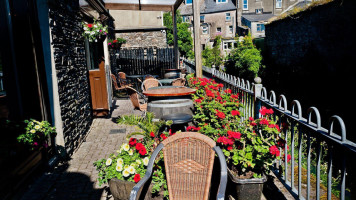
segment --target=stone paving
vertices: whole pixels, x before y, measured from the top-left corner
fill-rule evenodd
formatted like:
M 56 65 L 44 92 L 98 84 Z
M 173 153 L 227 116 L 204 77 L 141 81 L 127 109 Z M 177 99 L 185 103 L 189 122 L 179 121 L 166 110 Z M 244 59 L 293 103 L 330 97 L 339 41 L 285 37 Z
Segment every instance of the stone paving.
M 109 189 L 107 184 L 99 186 L 97 180 L 97 172 L 92 163 L 100 159 L 108 157 L 108 155 L 115 152 L 126 140 L 126 135 L 134 130 L 136 128 L 117 124 L 115 119 L 121 115 L 130 114 L 142 115 L 141 111 L 134 111 L 130 100 L 116 100 L 116 107 L 112 113 L 111 118 L 95 118 L 91 128 L 85 140 L 71 157 L 69 161 L 64 163 L 60 163 L 58 167 L 55 168 L 53 172 L 46 173 L 37 178 L 35 182 L 31 184 L 29 188 L 20 199 L 26 200 L 39 199 L 79 199 L 83 199 L 104 200 L 113 199 L 111 195 L 108 193 Z

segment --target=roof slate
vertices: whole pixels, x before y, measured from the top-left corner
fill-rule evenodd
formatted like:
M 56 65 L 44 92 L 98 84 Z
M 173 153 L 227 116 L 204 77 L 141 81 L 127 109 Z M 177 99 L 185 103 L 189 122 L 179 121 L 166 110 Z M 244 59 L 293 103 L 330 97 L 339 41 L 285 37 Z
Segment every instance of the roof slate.
M 227 11 L 236 10 L 236 7 L 234 3 L 232 1 L 234 0 L 228 0 L 228 2 L 226 3 L 216 3 L 216 0 L 204 0 L 201 4 L 200 9 L 200 13 L 202 14 L 206 14 L 219 12 L 223 12 Z M 183 2 L 179 8 L 181 16 L 182 15 L 193 15 L 192 5 L 185 5 Z

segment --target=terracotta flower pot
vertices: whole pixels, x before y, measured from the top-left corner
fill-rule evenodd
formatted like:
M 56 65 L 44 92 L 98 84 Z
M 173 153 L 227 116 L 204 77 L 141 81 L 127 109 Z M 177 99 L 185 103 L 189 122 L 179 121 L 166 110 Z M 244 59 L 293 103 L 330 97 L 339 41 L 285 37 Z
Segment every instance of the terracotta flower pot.
M 228 168 L 228 174 L 229 178 L 228 183 L 228 195 L 231 195 L 234 199 L 239 200 L 260 200 L 262 195 L 263 186 L 264 184 L 267 180 L 266 175 L 261 178 L 242 179 L 232 174 L 230 170 Z

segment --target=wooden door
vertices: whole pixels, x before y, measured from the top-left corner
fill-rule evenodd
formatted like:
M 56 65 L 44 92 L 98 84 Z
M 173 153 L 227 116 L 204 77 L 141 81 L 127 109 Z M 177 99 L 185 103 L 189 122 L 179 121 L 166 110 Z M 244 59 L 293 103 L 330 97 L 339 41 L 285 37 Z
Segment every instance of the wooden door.
M 92 99 L 93 115 L 96 116 L 105 116 L 109 114 L 109 108 L 108 101 L 107 96 L 108 98 L 106 79 L 105 67 L 105 63 L 106 62 L 102 61 L 99 64 L 99 69 L 89 70 L 89 74 L 91 93 Z

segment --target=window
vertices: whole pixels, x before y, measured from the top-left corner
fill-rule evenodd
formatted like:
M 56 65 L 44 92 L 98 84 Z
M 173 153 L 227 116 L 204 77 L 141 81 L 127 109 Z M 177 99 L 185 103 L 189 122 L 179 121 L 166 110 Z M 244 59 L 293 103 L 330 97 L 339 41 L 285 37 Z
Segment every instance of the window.
M 221 27 L 217 27 L 216 32 L 220 32 L 221 34 Z
M 217 3 L 227 3 L 228 0 L 216 0 Z
M 223 41 L 223 48 L 224 50 L 228 50 L 229 49 L 230 50 L 236 47 L 237 47 L 237 43 L 234 41 Z
M 231 14 L 230 13 L 226 13 L 226 21 L 231 21 Z
M 186 5 L 191 4 L 192 4 L 192 0 L 186 0 Z
M 205 20 L 205 16 L 204 15 L 200 15 L 200 22 L 204 22 Z
M 255 9 L 255 13 L 258 14 L 262 14 L 263 13 L 263 9 L 261 8 L 259 9 Z
M 243 10 L 248 10 L 248 0 L 243 0 Z M 277 1 L 278 1 L 279 0 L 277 0 Z
M 257 24 L 257 32 L 264 32 L 265 31 L 265 27 L 264 24 Z
M 208 29 L 208 24 L 207 26 L 206 24 L 202 26 L 202 33 L 204 34 L 208 34 L 209 30 Z
M 189 18 L 190 20 L 189 16 L 182 16 L 183 19 L 181 20 L 184 22 L 189 22 Z
M 282 8 L 282 0 L 276 0 L 276 8 Z
M 233 26 L 229 26 L 229 33 L 233 33 Z

